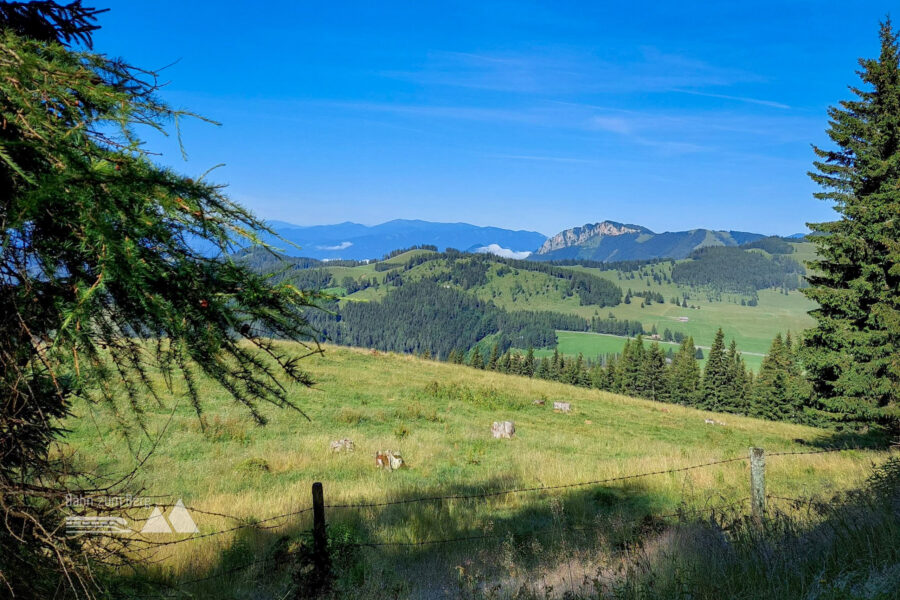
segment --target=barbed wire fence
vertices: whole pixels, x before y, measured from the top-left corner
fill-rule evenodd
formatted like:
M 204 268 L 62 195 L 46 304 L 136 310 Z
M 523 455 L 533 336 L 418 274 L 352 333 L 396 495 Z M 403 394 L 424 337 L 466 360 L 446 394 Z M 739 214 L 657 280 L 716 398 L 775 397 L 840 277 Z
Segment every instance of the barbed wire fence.
M 846 447 L 801 451 L 788 451 L 765 453 L 760 448 L 752 448 L 748 456 L 723 459 L 686 466 L 563 484 L 521 487 L 487 491 L 478 493 L 434 495 L 394 500 L 327 504 L 321 482 L 313 484 L 312 503 L 308 506 L 259 520 L 182 505 L 189 512 L 233 520 L 236 525 L 175 540 L 159 541 L 133 528 L 129 531 L 149 548 L 154 549 L 183 544 L 245 530 L 267 531 L 285 527 L 286 520 L 312 513 L 312 564 L 323 580 L 329 577 L 330 561 L 326 523 L 327 511 L 365 510 L 422 503 L 440 503 L 459 500 L 474 501 L 519 494 L 535 493 L 601 485 L 661 475 L 680 473 L 738 462 L 750 462 L 750 495 L 733 502 L 700 508 L 684 507 L 676 512 L 651 515 L 657 520 L 715 515 L 750 504 L 752 518 L 759 520 L 765 517 L 767 500 L 782 502 L 793 508 L 812 507 L 815 499 L 780 496 L 765 493 L 765 458 L 788 457 L 824 454 L 854 450 L 865 450 L 865 448 Z M 575 533 L 597 533 L 603 525 L 599 523 L 570 525 L 552 522 L 547 525 L 531 529 L 525 534 L 501 531 L 410 541 L 367 541 L 343 543 L 344 547 L 363 549 L 397 548 L 403 549 L 454 545 L 491 540 L 503 540 L 515 535 L 534 540 L 553 533 L 562 537 Z M 162 584 L 169 592 L 129 597 L 166 598 L 188 587 L 221 578 L 262 565 L 283 563 L 301 551 L 285 550 L 274 555 L 256 558 L 214 572 L 206 576 Z M 171 508 L 176 504 L 158 503 L 156 508 Z

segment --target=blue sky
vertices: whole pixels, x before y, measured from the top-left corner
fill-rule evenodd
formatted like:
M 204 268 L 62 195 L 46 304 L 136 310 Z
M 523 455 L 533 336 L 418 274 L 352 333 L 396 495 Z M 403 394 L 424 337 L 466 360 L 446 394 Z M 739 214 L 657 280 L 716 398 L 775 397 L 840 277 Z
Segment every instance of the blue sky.
M 702 227 L 788 234 L 805 230 L 805 223 L 834 217 L 828 205 L 811 197 L 815 189 L 806 174 L 812 161 L 811 143 L 825 143 L 826 107 L 848 97 L 859 57 L 878 54 L 877 26 L 891 8 L 890 2 L 459 2 L 260 2 L 255 13 L 243 2 L 110 2 L 95 38 L 95 49 L 147 68 L 167 67 L 162 97 L 176 107 L 194 110 L 223 124 L 185 123 L 183 133 L 189 158 L 185 163 L 172 140 L 148 135 L 148 148 L 163 153 L 157 160 L 191 176 L 224 162 L 213 178 L 229 185 L 230 195 L 263 217 L 305 225 L 351 221 L 373 224 L 396 218 L 458 221 L 553 233 L 568 227 L 606 219 L 641 224 L 659 232 Z

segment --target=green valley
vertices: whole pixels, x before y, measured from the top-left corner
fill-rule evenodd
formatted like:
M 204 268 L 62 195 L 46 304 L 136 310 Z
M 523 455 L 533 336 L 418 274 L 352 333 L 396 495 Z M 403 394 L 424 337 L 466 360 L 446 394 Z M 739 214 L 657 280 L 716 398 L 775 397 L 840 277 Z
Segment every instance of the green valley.
M 727 340 L 736 340 L 739 349 L 747 354 L 749 364 L 759 366 L 758 355 L 766 353 L 776 333 L 801 332 L 813 322 L 807 313 L 815 306 L 795 289 L 762 289 L 741 293 L 717 290 L 711 287 L 679 284 L 672 281 L 673 267 L 691 260 L 635 262 L 600 266 L 560 265 L 509 260 L 482 254 L 441 253 L 428 249 L 416 249 L 391 256 L 382 261 L 347 266 L 315 261 L 300 272 L 295 268 L 284 273 L 299 284 L 320 282 L 310 272 L 327 274 L 326 291 L 335 294 L 342 302 L 381 302 L 391 290 L 404 283 L 433 280 L 467 293 L 512 313 L 519 311 L 544 311 L 580 317 L 589 321 L 596 317 L 639 322 L 647 336 L 658 334 L 662 340 L 666 331 L 692 337 L 699 347 L 709 347 L 717 330 L 722 327 Z M 626 302 L 596 304 L 586 300 L 565 273 L 578 273 L 607 281 L 634 298 Z M 559 351 L 568 354 L 582 353 L 587 358 L 620 351 L 622 344 L 611 341 L 568 335 L 560 338 Z M 801 262 L 812 257 L 812 244 L 794 242 L 789 244 L 794 251 L 793 258 Z M 250 261 L 261 268 L 278 269 L 278 261 L 261 262 L 257 252 Z M 289 266 L 297 260 L 284 256 L 284 265 Z M 467 269 L 471 271 L 467 277 L 457 277 Z M 573 346 L 569 340 L 583 339 Z M 653 301 L 648 295 L 664 301 Z

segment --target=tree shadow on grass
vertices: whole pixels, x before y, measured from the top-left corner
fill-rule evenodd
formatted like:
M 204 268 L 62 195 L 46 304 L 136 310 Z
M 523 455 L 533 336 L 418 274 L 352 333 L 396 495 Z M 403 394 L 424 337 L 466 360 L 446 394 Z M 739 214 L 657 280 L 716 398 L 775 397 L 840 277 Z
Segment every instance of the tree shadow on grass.
M 795 442 L 817 449 L 835 449 L 852 448 L 882 450 L 887 448 L 891 445 L 892 439 L 888 431 L 879 427 L 872 427 L 859 431 L 848 429 L 830 431 L 825 435 L 817 437 L 811 440 L 797 439 Z
M 620 485 L 597 485 L 575 488 L 503 494 L 494 493 L 511 487 L 508 478 L 493 478 L 474 485 L 455 485 L 430 492 L 418 490 L 390 496 L 386 506 L 325 508 L 336 584 L 340 589 L 381 589 L 385 596 L 446 597 L 463 585 L 486 585 L 490 582 L 511 582 L 517 572 L 536 572 L 555 562 L 568 559 L 570 571 L 573 557 L 596 556 L 630 547 L 667 526 L 662 514 L 675 512 L 673 502 L 652 493 L 640 480 L 629 480 Z M 243 528 L 207 568 L 167 578 L 165 585 L 148 584 L 165 597 L 187 593 L 216 598 L 243 597 L 251 589 L 254 598 L 283 597 L 310 546 L 311 513 L 305 513 L 279 529 Z M 150 581 L 161 573 L 152 573 L 130 582 Z M 419 497 L 435 495 L 444 499 L 415 502 Z M 585 571 L 568 575 L 578 580 L 589 575 Z M 725 503 L 710 499 L 712 506 Z M 326 488 L 325 503 L 330 505 Z

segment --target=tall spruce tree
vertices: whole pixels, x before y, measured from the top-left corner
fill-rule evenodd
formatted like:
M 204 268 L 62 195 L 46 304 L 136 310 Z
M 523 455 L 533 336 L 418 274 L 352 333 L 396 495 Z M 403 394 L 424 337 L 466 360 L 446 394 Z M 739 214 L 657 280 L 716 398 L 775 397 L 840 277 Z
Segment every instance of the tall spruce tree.
M 658 401 L 668 401 L 670 388 L 665 353 L 655 341 L 646 352 L 641 365 L 641 375 L 640 394 L 644 397 Z
M 583 386 L 589 383 L 584 365 L 583 355 L 579 353 L 575 360 L 570 360 L 561 377 L 561 381 L 569 384 Z
M 896 428 L 900 419 L 900 240 L 900 47 L 889 19 L 880 28 L 881 51 L 877 59 L 859 59 L 861 86 L 850 88 L 856 99 L 843 101 L 828 110 L 830 126 L 827 132 L 836 149 L 813 148 L 819 159 L 809 176 L 824 189 L 815 197 L 832 202 L 840 217 L 837 221 L 809 224 L 815 235 L 811 238 L 817 248 L 817 259 L 810 262 L 810 286 L 802 291 L 819 306 L 811 312 L 817 324 L 804 334 L 804 363 L 813 383 L 818 407 L 840 421 L 877 422 Z
M 525 361 L 524 357 L 517 353 L 512 356 L 510 368 L 510 372 L 518 375 L 533 376 L 533 373 L 530 374 L 526 372 Z
M 589 371 L 590 383 L 591 387 L 602 390 L 610 390 L 610 383 L 608 377 L 609 371 L 602 363 L 598 362 L 593 365 Z
M 727 381 L 726 396 L 724 400 L 724 409 L 733 412 L 746 412 L 747 408 L 746 401 L 747 372 L 745 364 L 737 347 L 736 340 L 732 340 L 730 344 L 726 357 L 726 361 L 728 373 Z
M 474 368 L 481 369 L 485 369 L 485 364 L 481 354 L 479 346 L 476 345 L 473 350 L 469 362 L 469 366 Z
M 605 367 L 606 373 L 606 386 L 608 387 L 602 388 L 614 392 L 621 392 L 620 382 L 621 384 L 620 373 L 618 366 L 619 358 L 614 355 L 609 358 Z
M 696 404 L 701 377 L 699 364 L 695 356 L 696 351 L 692 337 L 688 337 L 682 343 L 672 362 L 670 373 L 670 401 L 684 405 L 692 405 Z
M 626 340 L 621 359 L 618 365 L 618 373 L 619 381 L 618 386 L 621 392 L 625 394 L 636 395 L 640 394 L 642 381 L 641 377 L 642 365 L 645 353 L 642 336 L 638 335 L 634 340 Z
M 535 372 L 535 377 L 546 380 L 551 379 L 552 371 L 549 357 L 541 357 L 538 367 Z
M 530 377 L 534 376 L 535 372 L 535 358 L 533 345 L 529 347 L 524 359 L 521 364 L 521 374 Z
M 800 408 L 794 401 L 796 397 L 792 394 L 791 367 L 790 351 L 779 332 L 772 343 L 768 353 L 763 360 L 754 389 L 752 408 L 752 412 L 756 416 L 773 420 L 797 420 Z
M 502 356 L 498 364 L 498 370 L 503 373 L 511 373 L 512 359 L 511 354 L 508 349 Z
M 550 361 L 550 365 L 549 378 L 558 382 L 564 364 L 564 360 L 556 347 Z
M 492 347 L 487 364 L 486 368 L 492 371 L 496 371 L 498 367 L 500 356 L 499 344 L 495 343 Z
M 702 380 L 699 403 L 702 407 L 711 410 L 722 410 L 726 408 L 731 387 L 729 368 L 725 351 L 724 334 L 720 327 L 717 332 L 709 352 Z

